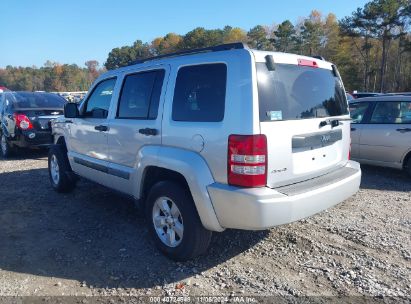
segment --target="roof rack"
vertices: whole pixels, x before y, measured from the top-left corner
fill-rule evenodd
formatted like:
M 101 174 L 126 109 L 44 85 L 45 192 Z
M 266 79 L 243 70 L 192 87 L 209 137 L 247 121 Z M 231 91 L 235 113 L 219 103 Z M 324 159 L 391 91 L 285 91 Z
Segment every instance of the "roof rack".
M 156 56 L 134 61 L 129 64 L 128 66 L 146 62 L 148 61 L 161 59 L 163 58 L 174 57 L 184 55 L 185 55 L 208 52 L 214 52 L 230 50 L 235 49 L 248 49 L 248 48 L 247 44 L 241 42 L 237 42 L 235 43 L 231 43 L 214 46 L 210 47 L 195 49 L 191 49 L 179 52 L 172 53 Z

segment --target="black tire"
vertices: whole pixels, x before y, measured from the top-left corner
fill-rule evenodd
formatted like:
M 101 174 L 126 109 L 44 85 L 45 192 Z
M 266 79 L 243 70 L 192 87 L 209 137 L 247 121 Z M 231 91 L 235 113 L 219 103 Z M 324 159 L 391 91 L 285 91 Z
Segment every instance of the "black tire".
M 0 140 L 0 150 L 1 156 L 5 159 L 9 158 L 14 152 L 14 150 L 10 144 L 7 138 L 4 134 L 5 133 L 1 133 Z
M 157 182 L 150 190 L 146 202 L 145 212 L 149 230 L 157 247 L 168 257 L 177 261 L 185 261 L 191 259 L 204 253 L 207 249 L 211 240 L 212 232 L 204 228 L 198 214 L 189 190 L 177 183 L 168 181 Z M 153 211 L 156 201 L 162 197 L 168 197 L 176 204 L 182 217 L 183 227 L 183 236 L 180 243 L 176 247 L 167 246 L 160 238 L 156 231 L 153 219 Z
M 408 157 L 408 159 L 404 167 L 405 172 L 407 173 L 410 178 L 411 176 L 411 157 Z
M 77 179 L 74 173 L 72 172 L 67 155 L 67 151 L 63 145 L 54 145 L 50 147 L 48 155 L 48 168 L 50 181 L 53 188 L 58 192 L 66 193 L 72 191 L 75 187 Z M 53 174 L 52 163 L 55 160 L 58 166 L 57 174 L 58 178 L 57 179 L 53 178 Z

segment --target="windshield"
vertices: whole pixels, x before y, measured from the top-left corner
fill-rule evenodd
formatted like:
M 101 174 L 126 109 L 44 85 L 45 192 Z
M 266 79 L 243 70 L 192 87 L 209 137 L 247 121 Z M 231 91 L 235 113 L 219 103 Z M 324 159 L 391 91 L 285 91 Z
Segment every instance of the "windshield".
M 348 114 L 348 109 L 346 97 L 344 89 L 340 79 L 334 75 L 332 70 L 287 64 L 275 64 L 275 71 L 269 71 L 265 63 L 256 63 L 260 114 L 260 121 L 292 120 L 336 116 Z
M 64 99 L 54 94 L 46 93 L 19 92 L 14 92 L 6 95 L 6 99 L 12 104 L 15 109 L 32 108 L 56 108 L 61 109 L 64 107 L 65 101 Z

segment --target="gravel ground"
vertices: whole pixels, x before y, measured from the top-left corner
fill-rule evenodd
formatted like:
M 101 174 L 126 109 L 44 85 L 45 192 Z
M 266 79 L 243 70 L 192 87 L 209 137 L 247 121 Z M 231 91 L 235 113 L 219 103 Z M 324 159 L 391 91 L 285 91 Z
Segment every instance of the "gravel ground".
M 71 296 L 96 295 L 101 296 L 156 295 L 215 295 L 346 296 L 396 297 L 402 301 L 411 301 L 411 179 L 397 171 L 364 166 L 361 190 L 353 197 L 336 207 L 308 219 L 266 231 L 255 232 L 230 230 L 214 234 L 212 243 L 207 255 L 185 263 L 176 263 L 159 254 L 150 239 L 143 219 L 133 206 L 133 202 L 107 189 L 82 179 L 72 194 L 57 194 L 51 189 L 48 179 L 46 154 L 42 152 L 25 152 L 10 160 L 0 160 L 0 296 Z

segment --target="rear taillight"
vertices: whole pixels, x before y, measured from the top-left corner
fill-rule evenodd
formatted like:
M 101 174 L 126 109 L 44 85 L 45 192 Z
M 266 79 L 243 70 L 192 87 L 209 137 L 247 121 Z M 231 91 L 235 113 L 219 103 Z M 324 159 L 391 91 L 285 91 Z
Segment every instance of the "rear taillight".
M 228 183 L 231 185 L 246 187 L 261 187 L 266 185 L 267 175 L 267 140 L 265 135 L 230 135 L 228 141 Z
M 316 61 L 312 60 L 302 59 L 298 59 L 298 65 L 301 66 L 306 66 L 316 68 L 318 68 L 318 65 Z
M 19 114 L 15 113 L 13 116 L 17 127 L 23 130 L 28 130 L 33 128 L 33 126 L 31 122 L 28 117 L 24 114 Z

